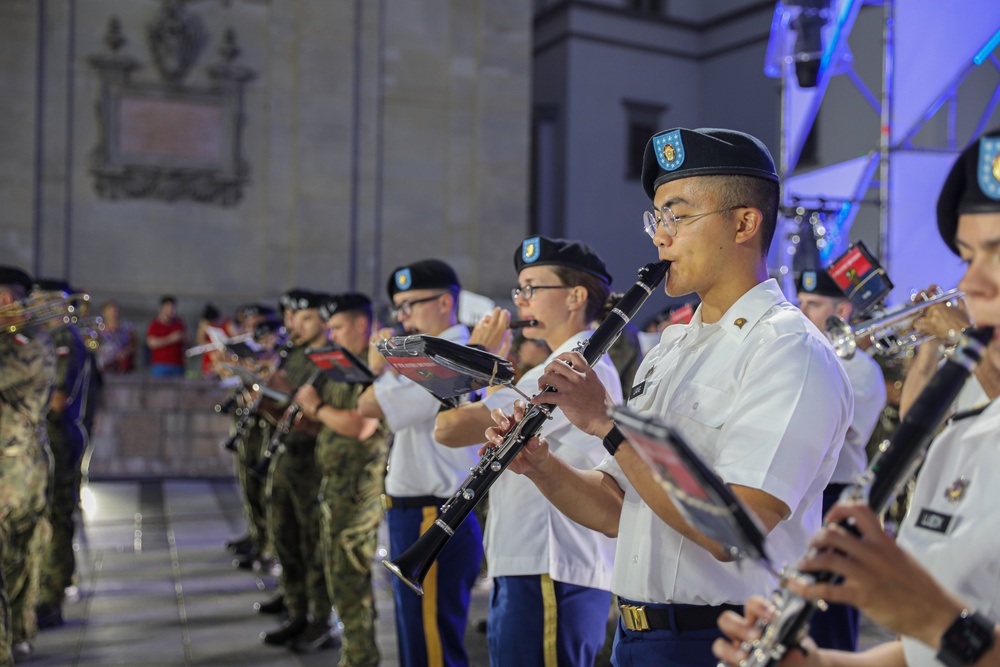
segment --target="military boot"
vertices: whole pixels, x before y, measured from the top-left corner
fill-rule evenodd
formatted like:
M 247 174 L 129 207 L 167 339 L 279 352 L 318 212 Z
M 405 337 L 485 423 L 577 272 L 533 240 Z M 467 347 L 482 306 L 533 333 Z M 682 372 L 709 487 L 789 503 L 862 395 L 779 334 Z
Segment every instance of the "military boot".
M 329 617 L 322 619 L 312 620 L 299 636 L 288 642 L 288 647 L 295 652 L 307 653 L 332 648 L 338 648 L 341 644 L 341 639 L 339 628 L 334 628 L 331 624 Z
M 267 632 L 261 632 L 260 637 L 262 642 L 269 645 L 284 645 L 304 632 L 308 625 L 308 619 L 304 616 L 298 616 L 296 617 L 291 617 L 277 628 Z

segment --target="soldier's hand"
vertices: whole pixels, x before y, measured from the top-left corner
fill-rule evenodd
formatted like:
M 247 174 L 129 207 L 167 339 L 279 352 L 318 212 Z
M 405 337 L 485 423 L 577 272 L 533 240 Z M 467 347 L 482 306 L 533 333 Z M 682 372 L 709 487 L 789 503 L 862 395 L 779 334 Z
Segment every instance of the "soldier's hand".
M 524 416 L 528 405 L 522 400 L 517 400 L 514 404 L 512 413 L 508 415 L 502 409 L 497 408 L 491 411 L 491 417 L 497 425 L 485 431 L 486 442 L 480 450 L 480 455 L 484 454 L 489 447 L 497 447 L 502 445 L 507 434 Z M 549 454 L 549 446 L 544 437 L 532 437 L 521 450 L 509 465 L 509 469 L 519 474 L 529 475 L 540 467 L 547 461 Z
M 386 359 L 375 345 L 382 340 L 390 338 L 396 335 L 391 328 L 385 327 L 373 332 L 370 340 L 370 344 L 368 356 L 368 366 L 375 376 L 379 376 L 388 371 L 392 370 Z
M 298 389 L 294 396 L 294 400 L 302 409 L 305 414 L 315 416 L 316 410 L 322 402 L 321 398 L 313 385 L 309 384 L 305 384 Z
M 470 335 L 468 345 L 479 345 L 491 353 L 503 356 L 509 351 L 513 338 L 513 334 L 509 328 L 510 316 L 509 311 L 496 307 L 492 312 L 484 316 L 475 326 Z
M 936 304 L 925 309 L 913 322 L 913 330 L 933 335 L 939 345 L 950 346 L 957 344 L 961 331 L 972 324 L 963 301 Z M 940 290 L 936 285 L 931 285 L 928 289 L 920 293 L 914 300 L 918 304 L 936 296 Z
M 577 352 L 567 352 L 560 355 L 546 366 L 539 382 L 540 389 L 550 386 L 557 391 L 537 394 L 531 401 L 536 404 L 552 404 L 560 407 L 571 423 L 584 432 L 602 439 L 614 424 L 607 415 L 608 408 L 613 404 L 605 388 L 594 371 L 587 363 L 583 355 Z

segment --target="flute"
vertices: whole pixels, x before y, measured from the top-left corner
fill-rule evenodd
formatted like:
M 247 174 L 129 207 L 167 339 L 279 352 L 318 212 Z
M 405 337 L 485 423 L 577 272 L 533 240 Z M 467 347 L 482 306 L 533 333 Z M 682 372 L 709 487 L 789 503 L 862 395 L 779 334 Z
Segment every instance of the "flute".
M 512 330 L 517 330 L 522 329 L 528 327 L 533 327 L 538 325 L 538 321 L 534 319 L 528 319 L 526 320 L 518 320 L 512 321 L 508 324 L 508 328 Z

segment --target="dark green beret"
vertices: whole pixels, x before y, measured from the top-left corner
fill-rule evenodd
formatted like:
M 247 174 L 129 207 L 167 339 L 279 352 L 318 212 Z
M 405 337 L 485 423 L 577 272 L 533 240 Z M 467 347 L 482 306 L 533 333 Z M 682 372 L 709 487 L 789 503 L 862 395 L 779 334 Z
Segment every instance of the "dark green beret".
M 723 129 L 706 128 L 694 129 L 676 128 L 658 133 L 649 140 L 644 153 L 641 179 L 644 190 L 651 200 L 659 186 L 670 181 L 689 177 L 713 175 L 741 175 L 758 177 L 778 182 L 778 178 L 772 158 L 766 146 L 758 139 L 745 133 Z
M 388 295 L 391 299 L 396 293 L 417 289 L 443 289 L 460 290 L 461 288 L 456 272 L 446 263 L 436 259 L 427 259 L 407 265 L 398 267 L 392 271 L 387 286 Z
M 371 319 L 372 313 L 372 304 L 370 299 L 365 295 L 358 293 L 346 293 L 332 296 L 324 305 L 320 307 L 320 315 L 324 320 L 328 320 L 334 313 L 353 312 L 359 312 L 365 314 Z
M 517 273 L 529 266 L 543 266 L 547 265 L 564 266 L 585 272 L 598 277 L 610 284 L 612 279 L 603 260 L 586 244 L 576 241 L 540 236 L 526 238 L 514 252 L 514 262 Z
M 838 298 L 842 299 L 847 297 L 843 291 L 825 269 L 804 271 L 797 276 L 796 281 L 796 288 L 798 293 L 804 293 L 813 294 L 826 297 Z
M 23 289 L 26 294 L 32 290 L 32 281 L 29 275 L 21 269 L 10 266 L 0 266 L 0 285 L 19 286 Z
M 986 132 L 959 155 L 945 181 L 937 203 L 937 219 L 941 238 L 957 256 L 959 251 L 955 241 L 959 216 L 965 214 L 990 213 L 1000 212 L 1000 127 Z

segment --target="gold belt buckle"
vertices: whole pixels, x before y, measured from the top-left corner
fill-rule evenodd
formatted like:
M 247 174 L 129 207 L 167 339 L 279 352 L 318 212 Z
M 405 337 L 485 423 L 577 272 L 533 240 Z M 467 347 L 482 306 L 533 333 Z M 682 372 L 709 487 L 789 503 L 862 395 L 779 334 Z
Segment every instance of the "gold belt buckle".
M 621 604 L 620 609 L 624 625 L 629 631 L 644 631 L 651 630 L 647 619 L 645 607 L 627 604 Z
M 382 505 L 385 510 L 392 508 L 392 503 L 391 498 L 387 495 L 383 493 L 381 496 Z

